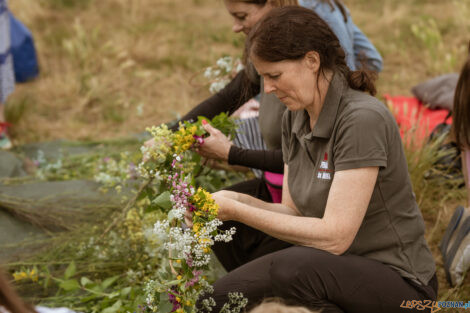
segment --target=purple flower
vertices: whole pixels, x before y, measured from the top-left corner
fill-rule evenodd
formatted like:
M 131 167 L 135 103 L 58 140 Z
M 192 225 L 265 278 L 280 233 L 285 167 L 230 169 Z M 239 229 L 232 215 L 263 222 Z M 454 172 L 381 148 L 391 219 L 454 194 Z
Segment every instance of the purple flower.
M 204 144 L 204 138 L 201 136 L 193 135 L 194 139 L 195 139 L 197 144 L 202 145 Z

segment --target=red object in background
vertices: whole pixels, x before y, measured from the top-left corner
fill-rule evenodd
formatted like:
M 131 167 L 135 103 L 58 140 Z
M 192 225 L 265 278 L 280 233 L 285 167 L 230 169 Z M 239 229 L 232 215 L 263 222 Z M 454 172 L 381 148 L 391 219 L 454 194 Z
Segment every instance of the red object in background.
M 452 124 L 452 117 L 450 117 L 446 120 L 449 111 L 444 109 L 432 110 L 427 107 L 416 98 L 415 97 L 397 96 L 384 95 L 388 106 L 392 112 L 400 128 L 400 132 L 403 140 L 405 134 L 411 134 L 407 139 L 408 144 L 412 139 L 414 144 L 425 142 L 434 128 L 445 120 L 447 124 Z

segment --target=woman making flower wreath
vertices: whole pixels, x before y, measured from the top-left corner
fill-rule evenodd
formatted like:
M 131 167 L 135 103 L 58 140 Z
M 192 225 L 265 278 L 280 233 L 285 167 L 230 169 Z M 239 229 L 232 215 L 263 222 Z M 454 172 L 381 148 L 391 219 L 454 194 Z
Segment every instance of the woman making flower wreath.
M 237 234 L 227 249 L 220 248 L 215 251 L 219 258 L 232 259 L 236 268 L 215 283 L 213 296 L 218 306 L 225 303 L 227 292 L 242 292 L 252 306 L 266 297 L 278 297 L 324 312 L 409 312 L 413 310 L 400 308 L 404 300 L 435 300 L 437 295 L 437 283 L 434 260 L 424 237 L 424 223 L 413 193 L 399 131 L 393 117 L 384 104 L 363 92 L 375 93 L 375 86 L 366 71 L 351 71 L 346 64 L 344 51 L 338 39 L 325 22 L 310 10 L 298 6 L 271 10 L 252 31 L 247 40 L 248 57 L 264 80 L 264 91 L 277 96 L 287 107 L 282 124 L 282 151 L 285 166 L 282 204 L 268 203 L 244 194 L 227 191 L 216 192 L 213 197 L 219 207 L 219 218 L 244 227 L 242 234 Z M 285 249 L 271 249 L 273 241 L 285 242 Z
M 299 1 L 295 0 L 224 0 L 225 6 L 234 19 L 233 31 L 247 34 L 254 25 L 268 12 L 275 7 L 280 7 L 288 5 L 299 5 L 314 11 L 324 20 L 328 23 L 338 37 L 343 48 L 347 53 L 347 64 L 353 69 L 361 66 L 361 60 L 372 70 L 379 72 L 382 67 L 382 60 L 380 55 L 367 38 L 352 21 L 348 11 L 339 0 L 303 0 Z M 208 158 L 227 161 L 232 165 L 239 165 L 271 172 L 282 173 L 283 169 L 281 146 L 281 134 L 280 130 L 281 118 L 285 108 L 279 100 L 273 95 L 264 94 L 261 89 L 259 120 L 259 127 L 257 122 L 253 125 L 254 136 L 258 138 L 260 132 L 263 139 L 269 150 L 259 150 L 245 149 L 234 145 L 218 131 L 211 129 L 212 136 L 208 138 L 199 150 L 200 154 Z M 184 116 L 181 120 L 197 120 L 198 115 L 212 118 L 223 111 L 231 114 L 247 101 L 260 93 L 260 83 L 258 75 L 249 75 L 252 79 L 246 80 L 248 70 L 242 70 L 223 90 L 201 103 Z M 272 195 L 262 179 L 254 179 L 231 187 L 230 190 L 246 193 L 266 201 L 272 201 Z M 178 126 L 173 127 L 174 131 Z

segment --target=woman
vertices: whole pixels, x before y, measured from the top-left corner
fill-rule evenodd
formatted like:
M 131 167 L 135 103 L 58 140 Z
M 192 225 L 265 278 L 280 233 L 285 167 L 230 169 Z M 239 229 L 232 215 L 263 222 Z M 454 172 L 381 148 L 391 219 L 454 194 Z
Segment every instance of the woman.
M 219 132 L 213 131 L 199 151 L 201 155 L 208 158 L 226 161 L 232 165 L 239 165 L 271 172 L 282 173 L 283 169 L 281 146 L 281 134 L 280 130 L 281 118 L 285 108 L 279 100 L 273 95 L 264 94 L 261 87 L 261 93 L 259 117 L 259 129 L 268 150 L 261 150 L 245 149 L 234 145 Z M 354 25 L 348 12 L 338 0 L 302 0 L 299 4 L 316 12 L 331 26 L 340 40 L 342 46 L 348 53 L 347 58 L 349 66 L 354 69 L 364 58 L 373 71 L 380 71 L 382 66 L 382 60 L 379 53 L 360 30 Z M 200 104 L 183 117 L 182 120 L 195 120 L 200 115 L 211 118 L 222 112 L 232 113 L 244 103 L 260 92 L 260 84 L 258 76 L 247 79 L 247 71 L 241 71 L 222 91 Z M 247 34 L 254 25 L 268 12 L 275 7 L 297 4 L 297 0 L 224 0 L 226 7 L 234 19 L 233 31 Z M 267 201 L 272 201 L 272 195 L 262 179 L 255 179 L 230 187 L 231 190 L 246 193 Z M 250 82 L 248 87 L 244 86 L 247 81 Z M 252 127 L 258 127 L 258 122 Z M 246 94 L 243 90 L 249 90 Z
M 6 0 L 0 0 L 0 149 L 9 149 L 12 145 L 7 133 L 7 123 L 5 122 L 4 109 L 4 104 L 8 96 L 14 90 L 14 82 L 13 63 L 10 47 L 10 38 L 8 9 Z
M 376 92 L 366 71 L 351 72 L 345 62 L 345 54 L 337 38 L 325 22 L 310 10 L 298 7 L 287 7 L 273 10 L 250 32 L 248 54 L 257 71 L 264 79 L 264 92 L 275 94 L 287 107 L 282 124 L 282 149 L 285 166 L 282 204 L 271 204 L 243 194 L 223 190 L 213 195 L 220 208 L 219 218 L 241 226 L 243 233 L 237 233 L 227 249 L 213 249 L 218 257 L 239 260 L 238 267 L 216 282 L 214 296 L 218 306 L 226 302 L 226 294 L 233 291 L 242 292 L 252 306 L 265 297 L 279 297 L 324 312 L 398 312 L 404 300 L 435 300 L 437 295 L 437 282 L 433 258 L 424 238 L 424 223 L 413 193 L 399 132 L 393 117 L 385 106 L 375 98 L 359 91 Z M 274 240 L 291 245 L 283 250 L 268 249 Z M 251 241 L 249 249 L 242 250 L 246 241 Z

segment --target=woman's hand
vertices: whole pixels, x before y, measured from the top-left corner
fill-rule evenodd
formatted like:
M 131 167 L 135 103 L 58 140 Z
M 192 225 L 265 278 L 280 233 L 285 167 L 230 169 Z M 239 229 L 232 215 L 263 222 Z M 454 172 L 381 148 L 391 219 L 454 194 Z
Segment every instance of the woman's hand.
M 211 135 L 204 139 L 204 143 L 196 150 L 201 156 L 211 159 L 215 159 L 220 160 L 227 161 L 228 159 L 230 148 L 232 144 L 228 138 L 221 132 L 217 129 L 213 127 L 204 120 L 203 125 L 204 129 Z
M 193 213 L 191 211 L 187 210 L 186 211 L 184 215 L 184 220 L 186 225 L 190 228 L 194 227 L 193 226 L 193 221 L 192 223 L 193 217 Z
M 234 202 L 237 201 L 232 198 L 227 197 L 227 196 L 229 192 L 227 191 L 220 191 L 212 194 L 212 197 L 214 200 L 219 206 L 218 214 L 217 218 L 221 220 L 222 221 L 233 220 L 233 214 L 232 209 L 234 206 Z

